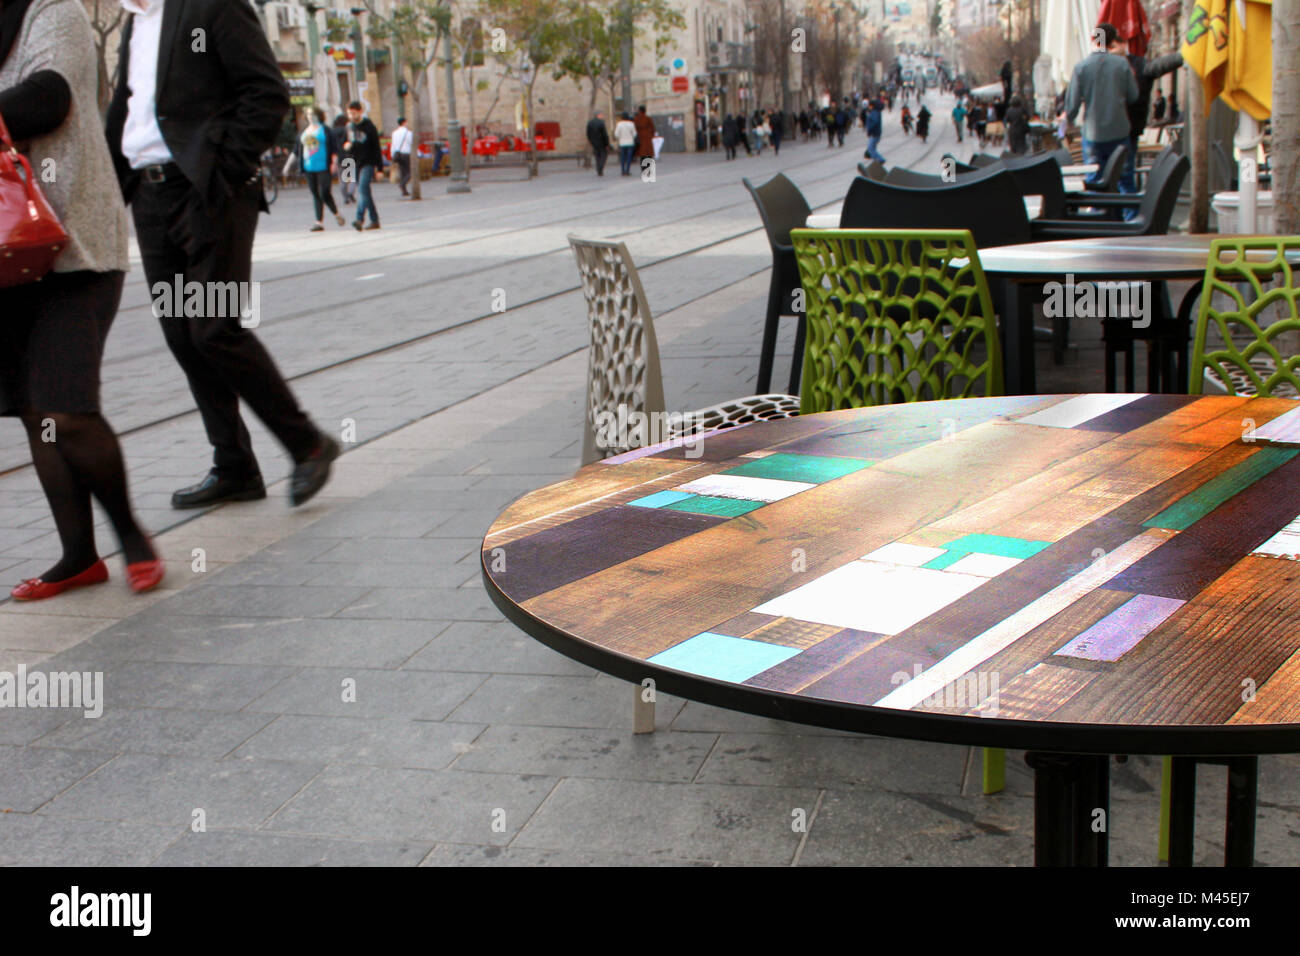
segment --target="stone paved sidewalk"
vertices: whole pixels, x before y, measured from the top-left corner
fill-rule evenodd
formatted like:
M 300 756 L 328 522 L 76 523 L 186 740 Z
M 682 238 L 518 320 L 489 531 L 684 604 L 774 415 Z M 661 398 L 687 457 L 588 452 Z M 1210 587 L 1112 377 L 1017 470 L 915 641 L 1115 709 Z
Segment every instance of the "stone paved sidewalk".
M 660 699 L 656 734 L 632 736 L 629 685 L 590 671 L 536 643 L 502 620 L 482 591 L 477 566 L 480 535 L 499 511 L 518 494 L 570 474 L 576 464 L 584 356 L 569 356 L 347 454 L 328 498 L 294 513 L 279 499 L 225 507 L 167 533 L 162 540 L 177 572 L 173 587 L 77 645 L 57 650 L 59 629 L 46 623 L 55 652 L 41 667 L 104 671 L 108 706 L 97 721 L 59 711 L 11 711 L 0 718 L 0 839 L 0 863 L 112 864 L 974 864 L 1023 865 L 1032 861 L 1032 780 L 1016 754 L 1009 755 L 1009 789 L 994 798 L 979 796 L 977 755 L 968 748 L 871 738 L 790 725 L 672 699 Z M 742 393 L 752 368 L 765 282 L 759 275 L 659 319 L 670 403 L 686 407 Z M 1153 864 L 1159 764 L 1148 757 L 1114 768 L 1112 859 L 1117 864 Z M 1262 760 L 1258 855 L 1262 863 L 1295 863 L 1300 856 L 1296 757 Z M 1197 855 L 1208 864 L 1221 855 L 1221 776 L 1205 770 Z M 118 600 L 102 589 L 60 599 L 59 614 L 90 629 Z M 0 613 L 48 622 L 48 608 L 9 605 Z M 208 571 L 186 572 L 194 547 L 207 550 Z M 810 822 L 806 833 L 793 832 L 791 821 L 799 809 Z M 201 810 L 207 832 L 191 827 Z

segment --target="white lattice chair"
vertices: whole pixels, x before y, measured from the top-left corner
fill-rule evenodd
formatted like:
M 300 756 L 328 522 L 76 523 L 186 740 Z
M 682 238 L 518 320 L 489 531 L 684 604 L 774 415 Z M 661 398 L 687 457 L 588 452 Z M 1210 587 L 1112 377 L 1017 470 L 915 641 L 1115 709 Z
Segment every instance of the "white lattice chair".
M 639 436 L 646 439 L 669 439 L 764 420 L 794 417 L 799 414 L 800 398 L 783 394 L 750 396 L 670 417 L 662 415 L 666 412 L 658 350 L 651 312 L 632 257 L 624 244 L 568 237 L 576 258 L 588 312 L 590 340 L 582 464 L 586 465 L 648 442 L 625 440 L 636 436 L 620 435 L 615 442 L 602 435 L 597 423 L 611 415 L 626 422 L 630 413 L 660 414 L 666 434 Z M 645 700 L 642 687 L 634 684 L 635 698 L 633 721 L 634 733 L 652 733 L 655 726 L 655 701 Z
M 583 456 L 583 465 L 630 450 L 643 442 L 627 440 L 638 436 L 620 435 L 612 442 L 598 425 L 602 418 L 637 413 L 652 416 L 666 412 L 658 350 L 652 315 L 635 266 L 625 244 L 568 237 L 574 251 L 588 311 L 590 342 Z M 794 417 L 799 413 L 800 398 L 785 394 L 768 394 L 740 398 L 664 419 L 664 434 L 658 437 L 667 439 L 759 421 Z

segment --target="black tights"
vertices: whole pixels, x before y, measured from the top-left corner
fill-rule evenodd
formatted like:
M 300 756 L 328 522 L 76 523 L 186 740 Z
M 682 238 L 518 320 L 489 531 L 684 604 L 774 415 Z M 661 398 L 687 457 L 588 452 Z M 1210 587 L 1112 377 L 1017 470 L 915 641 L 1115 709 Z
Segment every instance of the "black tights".
M 91 496 L 98 500 L 110 518 L 128 564 L 155 558 L 147 537 L 136 522 L 128 498 L 126 473 L 119 444 L 107 421 L 98 413 L 55 413 L 25 412 L 21 417 L 27 431 L 33 463 L 54 516 L 63 551 L 62 559 L 40 577 L 54 583 L 86 570 L 97 561 Z

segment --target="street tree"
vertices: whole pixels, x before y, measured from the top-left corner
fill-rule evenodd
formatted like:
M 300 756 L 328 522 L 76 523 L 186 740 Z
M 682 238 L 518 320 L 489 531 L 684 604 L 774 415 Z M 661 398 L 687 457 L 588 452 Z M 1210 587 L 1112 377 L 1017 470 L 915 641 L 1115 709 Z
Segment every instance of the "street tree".
M 422 199 L 419 155 L 421 106 L 426 92 L 427 72 L 437 58 L 440 40 L 450 56 L 452 10 L 448 0 L 409 0 L 405 2 L 384 4 L 383 13 L 377 0 L 363 0 L 370 17 L 369 35 L 374 39 L 389 45 L 396 63 L 394 72 L 399 76 L 406 70 L 407 85 L 412 101 L 408 121 L 415 147 L 412 159 L 415 167 L 411 185 L 411 200 Z M 459 148 L 459 144 L 449 144 L 452 149 Z

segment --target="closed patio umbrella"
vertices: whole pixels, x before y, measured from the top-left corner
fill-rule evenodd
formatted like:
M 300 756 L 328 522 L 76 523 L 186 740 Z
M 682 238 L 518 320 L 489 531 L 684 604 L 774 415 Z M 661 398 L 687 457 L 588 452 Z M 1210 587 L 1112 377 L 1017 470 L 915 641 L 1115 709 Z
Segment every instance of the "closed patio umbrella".
M 1141 0 L 1103 0 L 1099 16 L 1095 23 L 1109 22 L 1116 27 L 1120 38 L 1127 43 L 1130 55 L 1145 56 L 1152 36 L 1151 27 Z
M 316 56 L 313 68 L 313 77 L 315 105 L 324 111 L 329 121 L 342 112 L 341 93 L 338 78 L 336 61 L 327 54 L 321 53 Z
M 1042 29 L 1041 53 L 1051 58 L 1052 95 L 1057 94 L 1067 87 L 1076 64 L 1091 53 L 1091 34 L 1093 26 L 1099 22 L 1100 0 L 1052 0 L 1044 5 L 1044 19 Z
M 1251 234 L 1257 230 L 1257 196 L 1256 151 L 1262 139 L 1260 123 L 1271 115 L 1272 93 L 1272 0 L 1198 0 L 1190 19 L 1182 52 L 1187 64 L 1202 78 L 1208 103 L 1218 96 L 1239 113 L 1239 123 L 1235 144 L 1240 152 L 1240 231 Z

